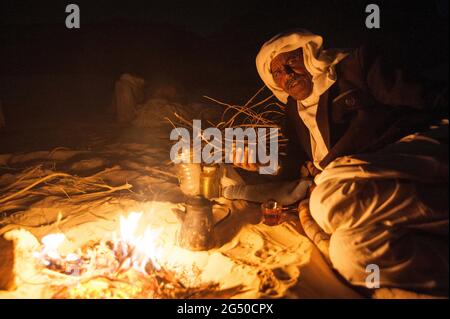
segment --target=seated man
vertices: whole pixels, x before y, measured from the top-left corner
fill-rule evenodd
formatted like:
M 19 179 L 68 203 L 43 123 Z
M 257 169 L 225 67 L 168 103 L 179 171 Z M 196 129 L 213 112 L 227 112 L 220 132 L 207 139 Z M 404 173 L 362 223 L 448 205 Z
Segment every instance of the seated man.
M 308 157 L 319 173 L 315 178 L 316 185 L 309 202 L 309 209 L 314 220 L 329 237 L 329 257 L 334 268 L 352 284 L 365 286 L 369 268 L 374 265 L 380 269 L 379 287 L 397 287 L 416 290 L 448 290 L 448 142 L 448 127 L 444 125 L 428 132 L 430 125 L 448 117 L 448 91 L 446 87 L 431 83 L 424 84 L 408 76 L 404 71 L 392 67 L 363 47 L 355 50 L 322 50 L 322 37 L 303 30 L 296 30 L 278 35 L 263 45 L 256 59 L 257 70 L 266 85 L 280 101 L 286 104 L 286 116 L 292 135 L 289 140 L 297 144 L 295 148 L 299 168 Z M 239 167 L 253 169 L 245 163 Z
M 322 37 L 303 30 L 296 30 L 276 36 L 264 44 L 255 60 L 259 74 L 266 85 L 282 103 L 287 104 L 286 111 L 289 129 L 291 129 L 301 149 L 320 171 L 325 168 L 331 161 L 340 156 L 376 150 L 407 135 L 424 129 L 434 121 L 448 116 L 448 87 L 443 85 L 424 84 L 418 81 L 402 70 L 393 67 L 363 47 L 353 50 L 322 50 Z

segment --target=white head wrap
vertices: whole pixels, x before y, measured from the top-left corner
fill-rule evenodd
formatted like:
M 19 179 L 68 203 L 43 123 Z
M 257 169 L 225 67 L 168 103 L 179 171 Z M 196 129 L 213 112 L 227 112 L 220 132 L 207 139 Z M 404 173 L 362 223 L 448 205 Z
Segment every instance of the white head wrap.
M 270 64 L 273 58 L 281 53 L 287 52 L 302 48 L 305 67 L 312 76 L 313 86 L 313 91 L 311 95 L 318 97 L 326 91 L 336 80 L 336 76 L 334 66 L 348 55 L 346 51 L 333 49 L 327 50 L 322 50 L 322 45 L 323 41 L 322 37 L 302 29 L 296 29 L 284 33 L 278 34 L 263 45 L 256 58 L 256 64 L 258 72 L 260 76 L 266 85 L 281 102 L 287 103 L 288 95 L 282 88 L 276 85 L 274 80 L 270 71 Z

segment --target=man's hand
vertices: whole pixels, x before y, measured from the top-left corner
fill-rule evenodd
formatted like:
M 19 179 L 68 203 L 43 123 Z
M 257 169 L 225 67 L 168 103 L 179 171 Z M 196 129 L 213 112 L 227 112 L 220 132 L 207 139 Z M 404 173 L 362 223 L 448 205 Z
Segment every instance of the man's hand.
M 249 149 L 246 145 L 243 150 L 242 148 L 236 148 L 236 147 L 235 143 L 233 143 L 232 154 L 231 153 L 233 165 L 240 168 L 245 170 L 254 172 L 258 171 L 259 167 L 260 166 L 256 163 L 249 163 L 249 158 L 256 158 L 255 154 L 254 154 L 252 149 Z
M 302 178 L 313 178 L 320 173 L 321 171 L 317 169 L 311 161 L 307 161 L 301 168 L 301 174 Z M 312 192 L 316 186 L 313 179 L 313 181 L 306 194 L 306 198 L 310 197 Z

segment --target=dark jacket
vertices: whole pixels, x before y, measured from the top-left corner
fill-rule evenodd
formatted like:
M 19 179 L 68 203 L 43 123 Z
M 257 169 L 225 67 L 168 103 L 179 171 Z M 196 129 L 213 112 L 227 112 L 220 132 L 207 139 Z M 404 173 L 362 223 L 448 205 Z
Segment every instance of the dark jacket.
M 341 156 L 373 151 L 412 133 L 426 129 L 432 122 L 448 117 L 448 86 L 421 80 L 398 68 L 391 66 L 379 56 L 372 54 L 365 46 L 355 50 L 336 66 L 337 80 L 320 98 L 316 117 L 319 129 L 330 151 L 320 164 L 323 169 L 333 160 Z M 309 131 L 298 114 L 296 101 L 289 97 L 286 109 L 286 132 L 290 142 L 287 151 L 290 155 L 295 154 L 297 167 L 301 166 L 304 161 L 312 159 Z

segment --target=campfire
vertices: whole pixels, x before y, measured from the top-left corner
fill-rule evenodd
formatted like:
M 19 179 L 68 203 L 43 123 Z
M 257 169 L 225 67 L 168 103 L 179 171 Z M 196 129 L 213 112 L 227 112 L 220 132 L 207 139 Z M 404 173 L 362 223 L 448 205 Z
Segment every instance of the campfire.
M 132 212 L 127 216 L 120 216 L 119 231 L 112 232 L 110 238 L 102 240 L 88 242 L 74 252 L 62 253 L 60 248 L 67 239 L 63 233 L 51 233 L 42 238 L 39 250 L 33 253 L 37 266 L 49 274 L 68 279 L 62 284 L 58 284 L 51 287 L 54 291 L 53 298 L 97 298 L 188 298 L 223 297 L 223 294 L 237 293 L 242 287 L 235 287 L 221 291 L 219 283 L 195 283 L 195 277 L 200 271 L 193 266 L 189 272 L 184 269 L 175 269 L 163 260 L 164 252 L 163 244 L 158 240 L 162 229 L 154 229 L 147 227 L 141 236 L 137 230 L 143 213 Z

